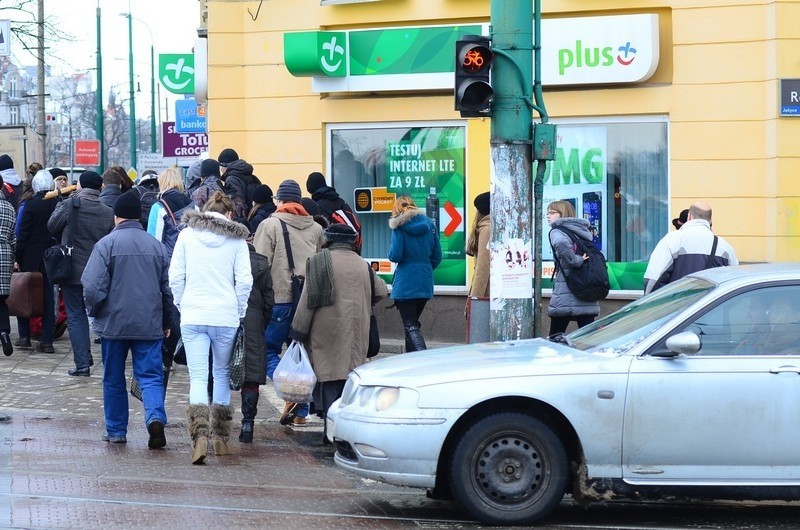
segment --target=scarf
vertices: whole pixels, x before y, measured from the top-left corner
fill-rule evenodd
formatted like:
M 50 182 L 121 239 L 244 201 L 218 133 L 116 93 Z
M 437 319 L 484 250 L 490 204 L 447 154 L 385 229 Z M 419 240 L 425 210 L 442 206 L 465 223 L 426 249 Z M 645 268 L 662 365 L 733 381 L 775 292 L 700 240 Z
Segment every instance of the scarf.
M 312 309 L 333 305 L 335 297 L 333 281 L 333 276 L 332 263 L 330 251 L 338 249 L 345 249 L 353 251 L 353 246 L 345 243 L 331 243 L 325 248 L 308 259 L 306 267 L 306 280 L 303 288 L 308 290 L 307 301 L 307 308 Z

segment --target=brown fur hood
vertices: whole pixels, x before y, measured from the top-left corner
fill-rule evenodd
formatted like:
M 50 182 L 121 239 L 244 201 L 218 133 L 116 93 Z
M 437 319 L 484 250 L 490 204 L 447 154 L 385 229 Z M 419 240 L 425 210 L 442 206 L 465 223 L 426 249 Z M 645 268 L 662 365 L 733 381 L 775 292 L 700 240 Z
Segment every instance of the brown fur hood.
M 182 222 L 187 226 L 197 231 L 207 232 L 230 239 L 246 239 L 249 235 L 249 229 L 240 223 L 229 220 L 220 215 L 209 212 L 201 212 L 193 209 L 189 209 L 182 215 Z
M 400 213 L 396 216 L 389 219 L 389 229 L 399 229 L 412 235 L 420 235 L 426 232 L 431 228 L 425 212 L 417 208 L 413 208 Z

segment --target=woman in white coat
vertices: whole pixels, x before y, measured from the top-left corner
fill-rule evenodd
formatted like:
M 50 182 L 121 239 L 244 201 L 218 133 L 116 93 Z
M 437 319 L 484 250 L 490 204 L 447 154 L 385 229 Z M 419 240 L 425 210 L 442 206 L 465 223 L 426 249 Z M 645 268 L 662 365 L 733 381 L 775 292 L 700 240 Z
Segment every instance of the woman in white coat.
M 184 228 L 178 237 L 169 270 L 170 283 L 176 307 L 180 310 L 182 338 L 186 353 L 190 382 L 189 411 L 189 432 L 193 443 L 192 464 L 203 464 L 207 452 L 210 415 L 215 455 L 228 455 L 227 443 L 232 415 L 230 403 L 230 361 L 237 329 L 246 312 L 248 299 L 253 281 L 248 248 L 245 240 L 249 234 L 248 228 L 231 220 L 234 205 L 222 192 L 218 191 L 204 206 L 203 212 L 187 211 L 183 217 Z M 212 350 L 214 385 L 210 414 L 207 385 L 209 346 Z

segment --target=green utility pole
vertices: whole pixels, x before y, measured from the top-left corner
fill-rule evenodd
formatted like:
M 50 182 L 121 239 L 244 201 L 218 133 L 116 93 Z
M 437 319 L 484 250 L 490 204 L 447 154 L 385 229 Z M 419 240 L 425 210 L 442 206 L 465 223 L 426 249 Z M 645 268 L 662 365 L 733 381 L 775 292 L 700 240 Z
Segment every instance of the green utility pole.
M 532 132 L 530 107 L 527 103 L 533 85 L 532 74 L 533 61 L 532 50 L 532 0 L 493 0 L 491 4 L 491 47 L 500 57 L 495 58 L 492 74 L 493 99 L 491 125 L 491 246 L 504 256 L 507 248 L 513 253 L 527 251 L 528 256 L 532 255 L 531 247 L 533 220 L 529 201 L 532 196 L 531 155 Z M 530 288 L 504 281 L 502 285 L 491 285 L 492 297 L 500 293 L 490 309 L 490 336 L 493 341 L 531 338 L 533 334 L 532 317 L 533 310 Z
M 100 164 L 98 168 L 98 173 L 103 174 L 105 165 L 105 150 L 104 127 L 103 93 L 102 70 L 101 39 L 101 9 L 98 1 L 98 6 L 96 12 L 97 25 L 96 30 L 97 35 L 96 62 L 97 78 L 96 101 L 96 136 L 100 143 Z M 70 149 L 73 149 L 72 144 Z
M 532 304 L 530 285 L 527 280 L 517 282 L 523 272 L 518 270 L 516 276 L 504 270 L 502 284 L 491 286 L 492 294 L 499 293 L 490 310 L 490 335 L 492 340 L 511 340 L 541 336 L 541 256 L 543 183 L 547 160 L 554 160 L 556 137 L 555 125 L 549 124 L 543 101 L 541 81 L 541 0 L 507 0 L 491 2 L 492 49 L 499 57 L 493 68 L 492 81 L 493 93 L 491 143 L 492 213 L 491 236 L 492 248 L 500 250 L 501 255 L 508 250 L 532 255 L 534 275 Z M 533 127 L 531 110 L 537 110 L 542 122 Z M 534 158 L 537 162 L 536 178 L 532 178 L 531 164 Z M 492 267 L 503 267 L 506 263 L 493 263 Z M 530 78 L 535 63 L 535 78 Z M 535 205 L 531 212 L 531 197 Z M 531 254 L 531 240 L 534 248 Z
M 130 113 L 130 130 L 129 134 L 130 138 L 130 158 L 131 168 L 137 168 L 137 146 L 136 123 L 135 104 L 134 81 L 133 41 L 133 32 L 132 25 L 133 17 L 129 11 L 127 14 L 128 21 L 129 43 L 129 82 L 130 86 L 129 95 L 130 99 L 129 103 Z
M 152 42 L 152 33 L 151 36 L 151 46 L 150 50 L 151 68 L 151 125 L 150 129 L 151 143 L 151 153 L 156 153 L 156 125 L 155 102 L 156 93 L 155 88 L 155 74 L 154 49 L 154 45 Z

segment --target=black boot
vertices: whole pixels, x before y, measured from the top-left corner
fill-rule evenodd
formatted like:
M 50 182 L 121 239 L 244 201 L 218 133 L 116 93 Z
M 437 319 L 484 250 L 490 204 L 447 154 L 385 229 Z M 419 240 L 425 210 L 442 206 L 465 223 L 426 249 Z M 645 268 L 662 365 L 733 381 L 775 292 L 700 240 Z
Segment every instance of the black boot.
M 410 352 L 423 350 L 427 349 L 424 339 L 418 326 L 405 326 L 405 336 L 406 350 Z
M 254 420 L 257 413 L 257 409 L 259 394 L 257 390 L 255 391 L 250 390 L 246 392 L 242 391 L 241 395 L 242 401 L 242 413 L 243 415 L 241 431 L 239 437 L 239 441 L 242 443 L 252 443 L 253 439 L 254 425 Z
M 8 332 L 4 331 L 0 333 L 0 343 L 2 346 L 3 352 L 5 356 L 9 356 L 13 354 L 13 345 Z

